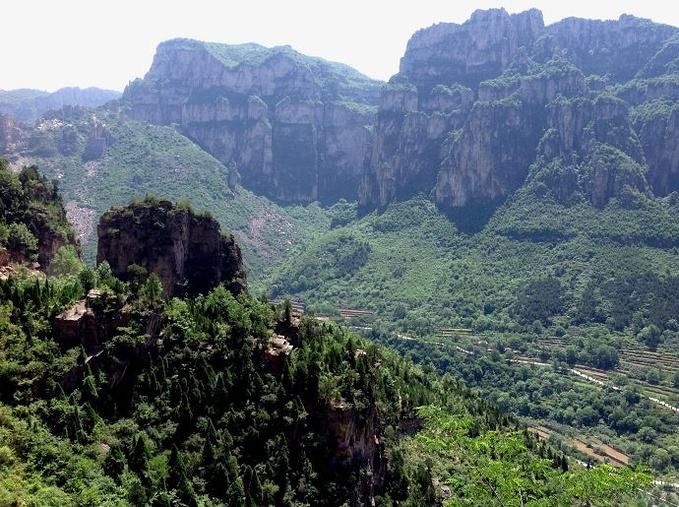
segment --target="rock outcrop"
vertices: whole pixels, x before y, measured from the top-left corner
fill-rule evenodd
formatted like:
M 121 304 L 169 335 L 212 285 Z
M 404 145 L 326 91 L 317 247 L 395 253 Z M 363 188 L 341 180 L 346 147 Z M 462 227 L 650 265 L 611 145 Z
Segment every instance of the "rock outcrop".
M 679 190 L 679 106 L 674 102 L 666 102 L 655 105 L 647 116 L 640 116 L 637 122 L 640 141 L 649 167 L 647 178 L 656 195 L 664 196 Z
M 88 355 L 93 355 L 100 351 L 108 340 L 113 337 L 117 329 L 128 324 L 130 320 L 130 311 L 124 307 L 124 303 L 111 294 L 93 289 L 89 291 L 86 298 L 78 301 L 71 307 L 54 318 L 54 337 L 63 345 L 67 347 L 82 345 Z
M 181 131 L 218 159 L 238 172 L 244 186 L 281 202 L 334 201 L 342 197 L 355 199 L 359 182 L 369 158 L 374 111 L 380 84 L 343 65 L 301 55 L 288 46 L 267 48 L 254 44 L 231 46 L 180 39 L 162 43 L 158 48 L 152 67 L 143 80 L 134 81 L 125 91 L 123 102 L 132 118 L 160 124 L 177 124 Z
M 156 273 L 161 281 L 166 295 L 193 295 L 206 292 L 221 282 L 236 295 L 245 289 L 245 274 L 240 250 L 233 237 L 223 235 L 218 222 L 208 215 L 197 214 L 190 209 L 176 206 L 168 201 L 147 200 L 121 208 L 114 208 L 103 215 L 98 226 L 98 241 L 97 262 L 107 261 L 115 275 L 123 279 L 127 279 L 129 267 L 134 264 L 144 267 L 148 272 Z
M 541 41 L 542 45 L 565 50 L 566 56 L 586 74 L 610 75 L 615 81 L 621 82 L 631 79 L 644 68 L 647 63 L 665 44 L 668 39 L 679 33 L 679 29 L 673 26 L 658 24 L 650 20 L 623 14 L 618 20 L 605 21 L 574 18 L 568 18 L 547 27 L 546 32 L 550 40 Z
M 405 54 L 401 60 L 398 78 L 407 79 L 425 93 L 438 84 L 450 85 L 456 83 L 474 88 L 482 81 L 496 77 L 504 72 L 519 54 L 522 48 L 529 48 L 533 42 L 545 29 L 542 14 L 539 10 L 533 9 L 522 13 L 510 15 L 504 9 L 476 10 L 467 22 L 460 25 L 452 23 L 439 23 L 429 28 L 420 30 L 413 35 L 408 43 Z
M 373 406 L 361 412 L 347 403 L 341 402 L 331 402 L 325 410 L 325 421 L 323 426 L 327 428 L 328 434 L 331 439 L 330 446 L 335 450 L 332 465 L 336 464 L 344 467 L 360 465 L 367 468 L 370 473 L 367 477 L 362 479 L 360 484 L 364 496 L 370 498 L 374 497 L 374 491 L 382 487 L 385 479 L 387 463 L 384 444 L 377 409 Z

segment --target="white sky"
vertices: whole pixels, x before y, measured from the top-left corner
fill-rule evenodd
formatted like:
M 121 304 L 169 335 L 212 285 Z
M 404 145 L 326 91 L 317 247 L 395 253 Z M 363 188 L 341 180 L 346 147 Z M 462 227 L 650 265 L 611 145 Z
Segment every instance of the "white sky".
M 476 8 L 504 7 L 510 12 L 518 12 L 534 7 L 542 9 L 546 24 L 571 16 L 616 20 L 622 12 L 679 26 L 679 3 L 674 0 L 618 0 L 614 1 L 476 0 L 349 0 L 335 1 L 313 0 L 192 0 L 183 2 L 167 0 L 2 0 L 0 15 L 0 90 L 24 87 L 52 90 L 65 86 L 94 86 L 122 90 L 129 80 L 143 76 L 150 65 L 157 43 L 170 38 L 183 37 L 226 43 L 257 42 L 266 46 L 289 44 L 300 52 L 346 63 L 374 78 L 386 79 L 398 70 L 398 64 L 410 35 L 416 30 L 441 21 L 464 22 Z

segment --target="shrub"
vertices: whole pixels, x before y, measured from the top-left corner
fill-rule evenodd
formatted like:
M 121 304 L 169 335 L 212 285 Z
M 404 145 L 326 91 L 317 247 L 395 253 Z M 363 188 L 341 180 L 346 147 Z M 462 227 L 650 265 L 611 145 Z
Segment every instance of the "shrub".
M 9 225 L 8 230 L 8 234 L 6 244 L 9 249 L 22 254 L 28 257 L 32 258 L 37 254 L 38 248 L 38 241 L 24 223 L 14 223 Z

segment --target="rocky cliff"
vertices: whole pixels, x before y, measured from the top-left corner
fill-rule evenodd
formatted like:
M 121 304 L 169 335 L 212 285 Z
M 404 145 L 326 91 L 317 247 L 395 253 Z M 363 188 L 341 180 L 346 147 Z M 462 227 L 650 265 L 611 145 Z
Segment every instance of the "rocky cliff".
M 465 24 L 442 23 L 417 32 L 410 40 L 398 72 L 384 89 L 376 124 L 372 158 L 359 192 L 360 202 L 367 209 L 422 192 L 429 193 L 444 209 L 494 205 L 503 201 L 525 182 L 532 164 L 546 163 L 558 156 L 563 163 L 579 165 L 592 158 L 596 145 L 612 147 L 638 166 L 633 171 L 621 170 L 630 177 L 610 176 L 611 170 L 600 170 L 595 189 L 587 192 L 593 205 L 602 206 L 629 184 L 638 190 L 663 195 L 676 189 L 677 157 L 676 117 L 670 110 L 679 93 L 677 28 L 629 16 L 613 21 L 595 21 L 572 18 L 544 27 L 541 12 L 534 10 L 512 15 L 501 9 L 475 12 Z M 448 102 L 432 98 L 438 89 L 467 90 Z M 556 150 L 560 153 L 547 155 L 539 150 Z
M 359 182 L 369 158 L 374 111 L 380 84 L 343 65 L 301 55 L 288 46 L 267 48 L 254 44 L 231 46 L 181 39 L 165 42 L 159 46 L 152 66 L 144 79 L 133 82 L 125 91 L 123 102 L 130 116 L 136 119 L 162 124 L 177 124 L 180 130 L 222 162 L 237 171 L 244 186 L 282 202 L 334 201 L 342 197 L 355 199 Z
M 114 208 L 102 216 L 98 228 L 98 241 L 97 262 L 108 261 L 115 276 L 125 279 L 129 276 L 128 268 L 134 264 L 144 267 L 147 271 L 157 274 L 167 295 L 193 295 L 206 292 L 221 282 L 236 295 L 245 289 L 245 275 L 240 249 L 232 236 L 224 236 L 217 221 L 208 215 L 197 214 L 188 208 L 176 206 L 169 202 L 149 199 L 122 208 Z
M 460 25 L 452 23 L 440 23 L 418 31 L 411 38 L 400 64 L 400 70 L 397 79 L 404 79 L 416 85 L 425 92 L 437 85 L 458 83 L 475 88 L 480 82 L 500 75 L 514 60 L 523 48 L 529 48 L 533 42 L 545 29 L 541 11 L 534 9 L 518 14 L 510 15 L 504 9 L 476 10 L 467 22 Z
M 397 73 L 385 84 L 370 80 L 349 67 L 300 54 L 287 46 L 267 48 L 255 44 L 227 45 L 180 39 L 160 43 L 148 74 L 128 86 L 121 101 L 91 113 L 86 132 L 67 116 L 50 114 L 25 133 L 0 120 L 0 148 L 17 160 L 26 156 L 45 158 L 79 156 L 80 160 L 53 164 L 50 172 L 60 178 L 63 168 L 80 174 L 65 183 L 97 187 L 97 177 L 115 177 L 103 167 L 113 159 L 111 152 L 144 168 L 125 180 L 136 190 L 155 172 L 146 168 L 162 166 L 190 179 L 190 165 L 152 156 L 148 148 L 131 149 L 125 146 L 111 119 L 115 114 L 137 129 L 149 122 L 176 133 L 175 128 L 221 162 L 223 170 L 215 171 L 209 185 L 223 179 L 223 193 L 228 195 L 237 184 L 282 203 L 334 203 L 343 198 L 357 200 L 365 211 L 419 193 L 430 195 L 440 207 L 454 210 L 477 205 L 491 210 L 525 183 L 533 164 L 556 159 L 540 151 L 540 139 L 546 139 L 543 148 L 560 150 L 558 157 L 585 157 L 597 142 L 615 148 L 640 165 L 648 190 L 660 197 L 677 190 L 678 173 L 676 115 L 670 112 L 679 96 L 679 29 L 630 16 L 604 21 L 570 18 L 545 27 L 539 10 L 510 14 L 501 8 L 475 12 L 465 24 L 441 23 L 416 32 L 409 42 Z M 553 129 L 560 143 L 557 147 L 545 135 Z M 600 101 L 602 97 L 618 97 L 621 102 Z M 77 200 L 90 192 L 77 190 Z

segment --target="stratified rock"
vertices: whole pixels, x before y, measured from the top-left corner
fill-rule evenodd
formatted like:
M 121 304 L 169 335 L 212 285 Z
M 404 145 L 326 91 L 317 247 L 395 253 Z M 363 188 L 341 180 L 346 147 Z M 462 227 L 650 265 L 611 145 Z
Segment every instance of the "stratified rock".
M 177 124 L 184 133 L 222 162 L 237 169 L 244 186 L 282 202 L 309 202 L 315 200 L 333 202 L 339 198 L 356 198 L 358 184 L 369 158 L 371 143 L 371 129 L 379 88 L 378 84 L 346 66 L 302 55 L 287 46 L 267 48 L 254 44 L 231 46 L 180 39 L 162 43 L 158 48 L 152 67 L 143 80 L 137 80 L 126 89 L 123 100 L 132 118 L 160 124 Z
M 546 106 L 557 97 L 578 96 L 586 91 L 585 81 L 580 71 L 565 62 L 556 60 L 535 68 L 526 75 L 512 74 L 494 80 L 481 83 L 479 87 L 479 101 L 475 103 L 460 133 L 443 146 L 440 168 L 433 194 L 437 203 L 445 207 L 454 208 L 469 206 L 480 206 L 501 201 L 522 184 L 527 176 L 529 167 L 535 157 L 537 145 L 547 125 Z
M 387 85 L 383 91 L 382 102 L 377 121 L 372 162 L 363 180 L 359 194 L 360 202 L 364 205 L 374 205 L 383 206 L 396 199 L 409 196 L 419 191 L 428 193 L 435 182 L 439 161 L 439 153 L 442 136 L 452 128 L 456 123 L 460 123 L 464 113 L 462 109 L 470 106 L 471 100 L 465 98 L 439 97 L 430 100 L 449 101 L 445 104 L 448 114 L 436 112 L 431 114 L 417 110 L 418 104 L 417 92 L 414 87 L 399 85 Z
M 126 279 L 130 265 L 136 264 L 159 276 L 166 295 L 193 295 L 206 292 L 222 282 L 234 295 L 245 289 L 245 275 L 240 248 L 236 244 L 232 235 L 223 236 L 218 222 L 208 215 L 197 214 L 190 209 L 177 206 L 168 201 L 159 201 L 150 199 L 121 208 L 114 208 L 103 215 L 98 226 L 98 241 L 97 262 L 108 261 L 115 276 Z
M 565 49 L 565 55 L 586 74 L 609 75 L 618 82 L 632 79 L 662 47 L 668 39 L 679 32 L 676 27 L 655 23 L 650 20 L 622 14 L 618 20 L 606 21 L 575 18 L 568 18 L 548 26 L 546 31 L 552 39 L 553 47 Z
M 453 23 L 440 23 L 418 31 L 409 40 L 405 54 L 401 60 L 399 76 L 418 86 L 419 89 L 427 91 L 439 84 L 449 85 L 457 83 L 474 88 L 482 81 L 498 76 L 509 66 L 520 52 L 520 48 L 530 48 L 535 40 L 544 30 L 542 14 L 539 10 L 534 9 L 518 14 L 509 14 L 503 9 L 476 10 L 467 22 L 460 25 Z
M 679 107 L 673 100 L 650 103 L 643 107 L 635 123 L 638 131 L 640 140 L 649 168 L 647 178 L 655 195 L 664 196 L 679 190 Z

